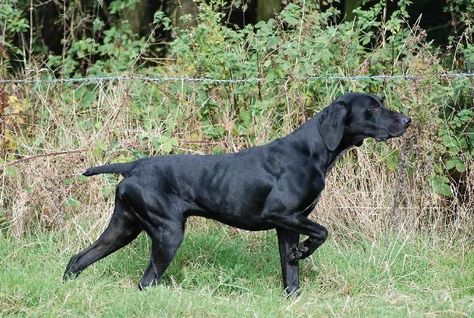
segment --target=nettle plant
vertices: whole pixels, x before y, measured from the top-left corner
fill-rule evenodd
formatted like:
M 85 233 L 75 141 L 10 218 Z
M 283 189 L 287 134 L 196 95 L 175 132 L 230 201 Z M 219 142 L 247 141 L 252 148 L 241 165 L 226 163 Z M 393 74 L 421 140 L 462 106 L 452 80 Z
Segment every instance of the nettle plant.
M 150 45 L 149 39 L 140 36 L 134 32 L 124 12 L 132 8 L 137 4 L 137 0 L 115 0 L 109 2 L 104 10 L 108 12 L 109 19 L 113 21 L 111 25 L 107 27 L 104 21 L 102 21 L 99 15 L 93 16 L 99 11 L 98 7 L 92 12 L 84 11 L 85 17 L 75 14 L 78 4 L 74 2 L 65 5 L 66 15 L 62 45 L 64 53 L 60 55 L 49 54 L 45 63 L 48 68 L 63 76 L 108 74 L 129 71 L 138 68 L 138 61 L 141 55 L 149 51 Z M 155 16 L 153 27 L 159 24 L 166 24 L 166 20 Z M 103 6 L 100 2 L 95 6 Z M 67 41 L 70 37 L 75 40 Z
M 22 10 L 17 8 L 17 1 L 9 0 L 0 2 L 0 28 L 1 32 L 0 39 L 1 40 L 0 47 L 0 75 L 4 76 L 8 73 L 10 66 L 10 60 L 17 61 L 26 62 L 26 54 L 25 52 L 26 48 L 19 45 L 14 42 L 15 35 L 28 31 L 29 27 L 27 19 L 22 14 Z
M 472 80 L 462 79 L 453 82 L 448 93 L 448 98 L 444 103 L 440 118 L 437 119 L 440 123 L 437 133 L 438 139 L 434 145 L 435 153 L 440 159 L 435 167 L 436 174 L 431 179 L 432 186 L 434 191 L 448 197 L 454 196 L 453 190 L 457 184 L 462 183 L 467 176 L 467 171 L 474 158 L 474 111 L 472 90 Z

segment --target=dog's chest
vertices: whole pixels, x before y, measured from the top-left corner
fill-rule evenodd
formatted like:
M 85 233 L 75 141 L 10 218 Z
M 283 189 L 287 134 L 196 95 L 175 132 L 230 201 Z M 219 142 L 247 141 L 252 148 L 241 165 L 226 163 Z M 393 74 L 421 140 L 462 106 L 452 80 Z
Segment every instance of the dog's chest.
M 309 200 L 310 203 L 305 202 L 304 207 L 302 210 L 305 215 L 309 214 L 315 207 L 319 202 L 321 197 L 322 192 L 324 188 L 324 180 L 325 178 L 330 172 L 335 165 L 338 160 L 348 151 L 344 150 L 336 156 L 336 158 L 331 162 L 322 178 L 322 186 L 318 187 L 317 188 L 312 190 L 312 196 L 310 193 L 311 200 Z
M 298 196 L 299 206 L 298 210 L 303 212 L 309 214 L 314 207 L 318 203 L 321 193 L 324 188 L 324 179 L 322 175 L 318 175 L 320 176 L 315 176 L 311 183 L 306 185 L 304 191 L 303 190 L 304 195 Z
M 341 151 L 330 164 L 326 170 L 325 176 L 326 176 L 330 173 L 332 169 L 340 158 L 349 150 L 347 149 L 342 151 Z

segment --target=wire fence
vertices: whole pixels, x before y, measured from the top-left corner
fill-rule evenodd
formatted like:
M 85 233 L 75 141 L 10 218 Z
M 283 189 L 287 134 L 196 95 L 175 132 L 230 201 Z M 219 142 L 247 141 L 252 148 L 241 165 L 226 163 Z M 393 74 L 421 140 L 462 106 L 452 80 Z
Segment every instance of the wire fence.
M 158 83 L 169 82 L 191 82 L 206 83 L 223 84 L 246 83 L 251 83 L 264 82 L 269 81 L 263 77 L 252 77 L 241 79 L 226 79 L 199 77 L 192 77 L 154 76 L 132 75 L 115 75 L 113 76 L 96 76 L 76 78 L 35 78 L 13 79 L 0 79 L 0 84 L 34 84 L 45 83 L 49 84 L 62 83 L 93 83 L 123 81 L 137 81 Z M 381 80 L 385 81 L 396 80 L 418 80 L 435 77 L 441 79 L 466 78 L 474 78 L 474 72 L 447 72 L 429 75 L 431 76 L 410 74 L 388 75 L 383 74 L 375 75 L 341 75 L 305 76 L 287 77 L 282 80 L 311 81 L 351 81 L 374 80 Z

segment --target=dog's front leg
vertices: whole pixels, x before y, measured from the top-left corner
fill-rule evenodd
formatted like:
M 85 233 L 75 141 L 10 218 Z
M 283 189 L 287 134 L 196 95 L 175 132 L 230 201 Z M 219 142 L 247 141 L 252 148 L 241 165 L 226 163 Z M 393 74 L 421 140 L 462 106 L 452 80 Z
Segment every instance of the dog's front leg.
M 298 213 L 284 212 L 267 212 L 266 217 L 267 222 L 275 225 L 275 228 L 281 228 L 308 236 L 308 239 L 296 245 L 290 254 L 290 262 L 296 262 L 309 256 L 324 243 L 328 235 L 327 229 L 323 226 Z
M 276 229 L 277 232 L 279 248 L 281 268 L 283 277 L 283 281 L 285 290 L 290 296 L 297 295 L 299 290 L 299 268 L 298 261 L 293 261 L 291 257 L 292 252 L 294 248 L 298 245 L 300 236 L 299 233 L 294 232 L 281 228 Z

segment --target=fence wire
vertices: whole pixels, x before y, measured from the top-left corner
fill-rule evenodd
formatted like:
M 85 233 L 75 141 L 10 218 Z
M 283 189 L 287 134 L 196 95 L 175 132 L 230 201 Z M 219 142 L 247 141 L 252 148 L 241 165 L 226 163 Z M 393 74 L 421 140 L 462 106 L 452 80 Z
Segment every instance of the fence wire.
M 95 83 L 119 81 L 136 81 L 160 83 L 167 82 L 189 82 L 208 83 L 223 84 L 264 82 L 269 81 L 263 77 L 251 77 L 243 79 L 226 79 L 199 77 L 184 77 L 162 76 L 123 75 L 115 76 L 96 76 L 76 78 L 53 78 L 41 79 L 35 78 L 13 79 L 0 79 L 0 84 L 34 84 L 45 83 L 49 84 L 62 83 Z M 347 76 L 343 75 L 305 76 L 300 76 L 283 78 L 282 80 L 313 81 L 351 81 L 374 80 L 381 80 L 385 81 L 394 80 L 419 80 L 428 78 L 427 76 L 410 74 L 392 75 L 378 74 L 380 75 L 355 75 Z M 429 78 L 434 78 L 445 79 L 460 78 L 464 77 L 469 78 L 474 77 L 474 72 L 448 72 L 431 75 Z

